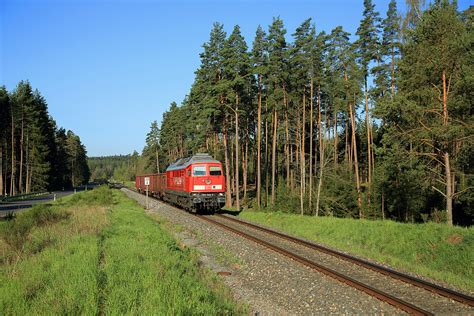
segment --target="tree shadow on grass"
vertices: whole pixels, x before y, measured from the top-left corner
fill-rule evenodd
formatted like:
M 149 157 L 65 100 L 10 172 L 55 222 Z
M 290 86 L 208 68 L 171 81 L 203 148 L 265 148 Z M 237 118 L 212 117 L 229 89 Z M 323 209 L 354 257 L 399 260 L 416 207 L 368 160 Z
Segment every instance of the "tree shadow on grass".
M 243 211 L 241 210 L 232 210 L 222 209 L 217 211 L 216 210 L 216 214 L 225 214 L 235 216 L 241 215 L 239 214 Z

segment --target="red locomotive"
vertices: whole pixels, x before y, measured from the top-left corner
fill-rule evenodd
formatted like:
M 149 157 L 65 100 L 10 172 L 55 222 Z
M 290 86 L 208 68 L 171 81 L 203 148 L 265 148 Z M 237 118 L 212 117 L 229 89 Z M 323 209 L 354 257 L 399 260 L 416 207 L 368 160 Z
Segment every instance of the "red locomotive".
M 165 173 L 142 175 L 136 177 L 136 189 L 143 194 L 146 190 L 146 181 L 148 181 L 148 186 L 149 194 L 156 197 L 179 206 L 185 209 L 196 212 L 207 210 L 214 211 L 223 207 L 225 203 L 225 178 L 223 174 L 221 162 L 214 159 L 208 154 L 201 153 L 190 157 L 179 159 L 168 167 Z

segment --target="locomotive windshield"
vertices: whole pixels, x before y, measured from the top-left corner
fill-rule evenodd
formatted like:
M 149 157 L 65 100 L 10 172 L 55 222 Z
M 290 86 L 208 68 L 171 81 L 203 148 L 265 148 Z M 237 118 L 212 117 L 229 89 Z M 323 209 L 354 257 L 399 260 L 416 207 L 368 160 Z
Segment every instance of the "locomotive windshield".
M 206 174 L 206 166 L 194 166 L 193 169 L 193 176 L 205 176 Z
M 210 175 L 213 176 L 220 176 L 221 174 L 221 168 L 218 166 L 210 166 Z

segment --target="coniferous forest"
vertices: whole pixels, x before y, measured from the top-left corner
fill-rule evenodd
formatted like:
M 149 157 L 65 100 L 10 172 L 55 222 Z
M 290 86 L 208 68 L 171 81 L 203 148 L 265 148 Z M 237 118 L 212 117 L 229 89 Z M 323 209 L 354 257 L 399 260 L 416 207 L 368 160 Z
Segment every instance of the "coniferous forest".
M 472 225 L 474 216 L 474 76 L 473 33 L 474 7 L 459 13 L 456 1 L 438 0 L 426 7 L 418 0 L 407 1 L 406 15 L 398 14 L 396 1 L 392 0 L 384 13 L 377 12 L 371 0 L 365 0 L 362 18 L 355 34 L 350 34 L 339 25 L 329 32 L 319 31 L 316 22 L 308 19 L 289 35 L 281 17 L 274 18 L 268 28 L 258 27 L 250 46 L 243 37 L 237 24 L 228 35 L 221 23 L 215 23 L 200 55 L 201 64 L 195 73 L 195 80 L 182 104 L 173 103 L 163 116 L 161 126 L 152 122 L 141 157 L 135 156 L 121 165 L 120 175 L 130 181 L 136 173 L 164 171 L 166 166 L 178 158 L 198 152 L 208 152 L 225 164 L 228 206 L 260 208 L 318 216 L 322 215 L 371 219 L 391 219 L 406 222 L 445 222 L 449 224 Z
M 144 173 L 145 167 L 140 159 L 138 152 L 134 151 L 133 155 L 120 155 L 96 157 L 88 157 L 87 161 L 91 172 L 91 178 L 94 182 L 103 183 L 107 182 L 108 180 L 123 181 L 134 181 L 136 174 Z
M 0 195 L 10 195 L 25 194 L 33 192 L 59 190 L 71 188 L 88 182 L 90 174 L 87 163 L 86 150 L 79 137 L 69 130 L 58 128 L 55 121 L 49 114 L 46 100 L 38 90 L 34 90 L 28 81 L 20 81 L 12 92 L 8 92 L 5 86 L 0 87 Z
M 371 0 L 364 0 L 363 17 L 355 34 L 350 34 L 339 26 L 327 33 L 320 31 L 311 19 L 304 21 L 289 37 L 282 19 L 275 17 L 267 29 L 258 26 L 250 46 L 243 37 L 237 24 L 228 35 L 221 23 L 215 23 L 200 55 L 201 63 L 189 93 L 180 106 L 173 102 L 163 117 L 161 126 L 152 125 L 143 154 L 148 163 L 148 171 L 160 171 L 175 159 L 192 153 L 206 151 L 225 163 L 228 206 L 242 207 L 246 205 L 307 214 L 376 219 L 392 219 L 409 222 L 432 221 L 471 225 L 474 217 L 474 133 L 473 106 L 474 96 L 473 39 L 474 8 L 459 13 L 455 1 L 438 0 L 423 10 L 420 1 L 408 1 L 406 16 L 399 16 L 395 0 L 391 1 L 385 15 L 377 12 Z

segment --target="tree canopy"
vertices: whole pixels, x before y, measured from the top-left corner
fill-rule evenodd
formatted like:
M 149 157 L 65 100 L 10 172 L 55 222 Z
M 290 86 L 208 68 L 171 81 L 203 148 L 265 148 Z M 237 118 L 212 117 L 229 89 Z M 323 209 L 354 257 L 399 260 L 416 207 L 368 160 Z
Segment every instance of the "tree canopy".
M 282 19 L 276 16 L 266 30 L 259 25 L 250 48 L 236 25 L 228 36 L 222 24 L 215 23 L 200 55 L 201 61 L 189 93 L 180 105 L 173 102 L 163 116 L 161 126 L 151 130 L 159 130 L 159 144 L 151 146 L 148 135 L 143 157 L 148 157 L 147 171 L 156 171 L 154 160 L 164 167 L 179 157 L 205 151 L 224 162 L 229 206 L 260 207 L 304 214 L 420 222 L 429 220 L 467 225 L 472 225 L 474 208 L 473 135 L 473 11 L 459 12 L 454 1 L 438 0 L 426 8 L 421 1 L 409 1 L 408 10 L 404 17 L 399 16 L 395 0 L 390 1 L 384 17 L 377 12 L 371 0 L 364 0 L 362 19 L 353 40 L 351 34 L 338 25 L 328 33 L 319 32 L 311 19 L 305 20 L 289 35 Z M 159 148 L 154 156 L 150 148 Z

